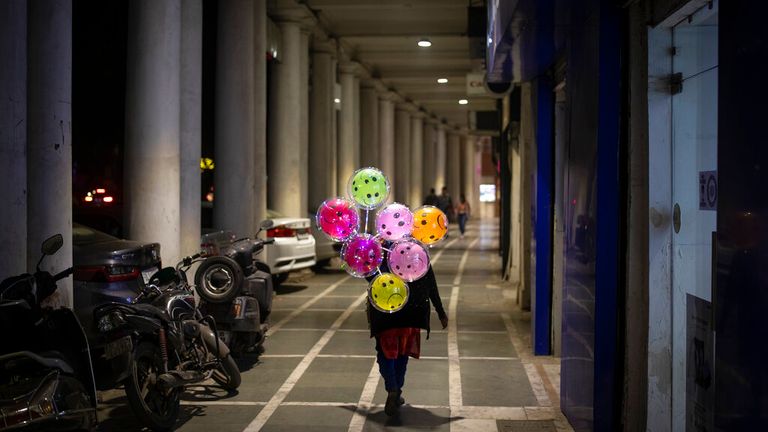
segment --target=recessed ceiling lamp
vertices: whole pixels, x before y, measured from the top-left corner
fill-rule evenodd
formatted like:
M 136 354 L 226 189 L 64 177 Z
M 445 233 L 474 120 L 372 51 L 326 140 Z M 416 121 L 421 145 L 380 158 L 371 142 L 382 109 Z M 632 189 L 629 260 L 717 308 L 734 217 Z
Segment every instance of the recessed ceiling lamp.
M 339 98 L 334 98 L 334 103 L 338 104 L 341 103 L 341 99 Z
M 448 79 L 446 78 L 438 78 L 437 81 L 437 83 L 442 84 L 448 83 Z
M 417 43 L 419 47 L 431 47 L 432 44 L 430 40 L 426 38 L 422 38 Z
M 466 99 L 461 99 L 457 102 L 461 105 L 466 105 L 468 104 L 468 100 Z

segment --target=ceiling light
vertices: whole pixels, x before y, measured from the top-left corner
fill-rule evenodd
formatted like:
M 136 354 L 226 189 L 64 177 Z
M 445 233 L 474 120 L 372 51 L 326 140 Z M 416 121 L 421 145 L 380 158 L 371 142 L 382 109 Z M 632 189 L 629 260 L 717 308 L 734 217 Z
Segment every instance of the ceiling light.
M 426 38 L 423 38 L 418 41 L 418 46 L 421 47 L 431 47 L 432 44 L 430 40 Z
M 448 79 L 446 78 L 438 78 L 437 81 L 437 83 L 442 84 L 444 84 L 448 82 Z
M 342 101 L 341 100 L 340 98 L 334 98 L 334 102 L 338 104 Z
M 468 100 L 466 99 L 461 99 L 457 102 L 461 105 L 466 105 L 468 104 Z

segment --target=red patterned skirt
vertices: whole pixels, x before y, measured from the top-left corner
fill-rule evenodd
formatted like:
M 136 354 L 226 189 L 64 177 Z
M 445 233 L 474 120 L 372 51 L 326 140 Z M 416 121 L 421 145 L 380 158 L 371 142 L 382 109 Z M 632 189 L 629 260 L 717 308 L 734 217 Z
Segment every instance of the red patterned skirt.
M 401 356 L 409 356 L 418 359 L 420 355 L 420 328 L 394 328 L 383 331 L 377 335 L 377 341 L 381 350 L 387 359 L 395 359 Z

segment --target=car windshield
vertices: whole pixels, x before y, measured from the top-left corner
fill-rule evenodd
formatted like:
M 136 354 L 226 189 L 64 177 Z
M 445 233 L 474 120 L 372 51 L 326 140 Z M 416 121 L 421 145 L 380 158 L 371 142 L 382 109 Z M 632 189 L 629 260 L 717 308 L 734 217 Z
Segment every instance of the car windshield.
M 115 237 L 109 235 L 100 231 L 76 223 L 72 225 L 73 241 L 73 245 L 83 245 L 102 242 L 120 240 Z

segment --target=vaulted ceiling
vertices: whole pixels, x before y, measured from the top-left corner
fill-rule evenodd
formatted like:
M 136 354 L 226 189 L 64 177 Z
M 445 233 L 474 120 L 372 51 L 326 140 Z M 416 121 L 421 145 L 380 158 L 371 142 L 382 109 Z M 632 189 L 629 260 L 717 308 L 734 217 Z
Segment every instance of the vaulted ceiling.
M 466 74 L 482 67 L 479 61 L 470 59 L 470 45 L 467 36 L 467 7 L 471 4 L 466 0 L 308 0 L 304 3 L 314 11 L 322 26 L 344 46 L 352 59 L 361 63 L 377 78 L 381 79 L 384 84 L 429 112 L 459 127 L 469 127 L 469 111 L 494 110 L 495 106 L 493 99 L 482 97 L 466 97 Z M 418 47 L 417 42 L 423 38 L 429 39 L 433 45 L 427 48 Z M 448 78 L 447 84 L 437 84 L 437 78 Z M 459 99 L 469 99 L 468 105 L 459 105 Z

